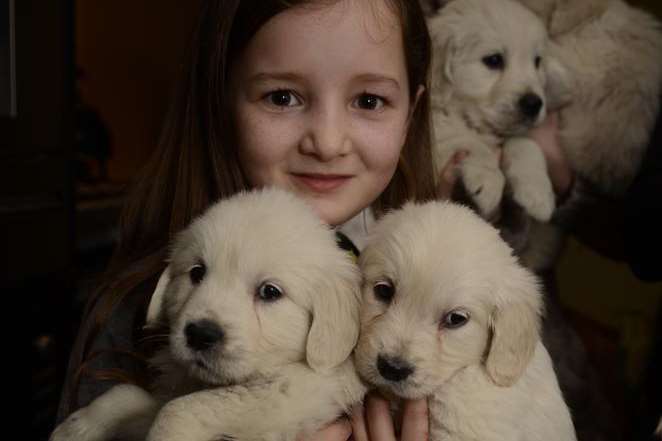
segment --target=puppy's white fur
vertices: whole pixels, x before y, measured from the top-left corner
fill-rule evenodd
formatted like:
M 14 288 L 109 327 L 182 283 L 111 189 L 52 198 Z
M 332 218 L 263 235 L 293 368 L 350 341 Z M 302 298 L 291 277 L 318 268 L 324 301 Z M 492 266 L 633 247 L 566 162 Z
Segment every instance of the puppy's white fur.
M 509 181 L 513 198 L 532 218 L 527 247 L 520 252 L 522 260 L 529 268 L 539 271 L 551 266 L 559 254 L 563 236 L 555 226 L 546 223 L 554 208 L 554 195 L 546 171 L 545 161 L 536 145 L 526 137 L 508 138 L 517 130 L 504 130 L 498 115 L 503 108 L 495 105 L 495 99 L 506 95 L 501 83 L 528 86 L 533 78 L 530 64 L 517 63 L 518 55 L 537 50 L 543 57 L 541 77 L 546 99 L 541 118 L 547 110 L 559 111 L 560 119 L 559 141 L 573 171 L 602 193 L 618 197 L 625 191 L 638 170 L 657 115 L 662 84 L 662 65 L 659 61 L 662 45 L 661 25 L 654 17 L 619 0 L 517 0 L 536 14 L 540 20 L 521 12 L 517 4 L 508 0 L 452 0 L 429 23 L 434 43 L 433 110 L 437 170 L 443 167 L 454 152 L 460 149 L 468 150 L 470 155 L 460 167 L 461 178 L 482 215 L 488 219 L 497 212 L 505 181 Z M 479 63 L 480 57 L 500 49 L 513 61 L 501 72 L 491 72 Z M 504 148 L 501 166 L 488 147 L 501 142 Z M 492 139 L 486 134 L 503 135 Z
M 204 440 L 217 439 L 260 440 L 293 440 L 296 436 L 309 434 L 335 419 L 363 398 L 364 388 L 355 372 L 350 355 L 358 337 L 358 310 L 360 277 L 356 266 L 345 252 L 337 247 L 332 231 L 320 221 L 304 202 L 281 190 L 269 189 L 239 195 L 214 205 L 175 239 L 169 264 L 156 289 L 148 313 L 148 325 L 163 324 L 169 329 L 169 347 L 152 359 L 152 365 L 161 372 L 150 393 L 131 385 L 118 386 L 74 414 L 53 433 L 52 440 L 106 440 L 118 435 L 131 439 L 166 440 Z M 197 350 L 187 342 L 187 326 L 203 321 L 217 325 L 225 333 L 221 341 L 207 349 Z M 258 293 L 267 283 L 281 290 L 283 296 L 270 302 L 261 299 Z M 190 270 L 200 265 L 205 267 L 203 280 L 196 284 Z
M 546 116 L 546 91 L 550 69 L 546 69 L 547 33 L 543 24 L 534 14 L 513 0 L 455 0 L 442 8 L 438 14 L 428 20 L 433 43 L 432 93 L 434 137 L 434 160 L 438 174 L 457 150 L 465 150 L 470 153 L 460 166 L 461 179 L 482 215 L 486 217 L 492 216 L 498 208 L 506 181 L 511 185 L 514 199 L 533 217 L 541 221 L 548 221 L 554 209 L 554 197 L 542 152 L 534 142 L 525 136 L 529 129 L 541 122 Z M 523 111 L 522 100 L 528 96 L 540 100 L 540 110 L 530 115 Z M 504 61 L 502 66 L 487 65 L 488 57 L 499 57 Z M 503 168 L 496 151 L 503 147 Z
M 659 110 L 659 102 L 662 83 L 662 64 L 659 59 L 662 52 L 662 32 L 660 22 L 651 15 L 620 0 L 518 0 L 538 14 L 546 24 L 553 42 L 550 48 L 550 55 L 561 63 L 566 70 L 568 99 L 571 103 L 560 111 L 560 141 L 573 169 L 605 193 L 618 195 L 625 191 L 639 167 Z
M 419 398 L 429 396 L 430 422 L 430 440 L 532 440 L 543 441 L 576 440 L 568 409 L 562 397 L 549 356 L 539 337 L 542 300 L 536 278 L 519 264 L 496 230 L 468 208 L 445 202 L 431 202 L 423 205 L 409 204 L 379 221 L 359 261 L 364 277 L 360 338 L 355 353 L 356 366 L 363 378 L 376 387 L 403 398 Z M 413 371 L 404 379 L 389 379 L 379 366 L 379 357 L 409 368 Z M 394 296 L 387 302 L 376 295 L 375 286 L 384 283 L 394 286 Z M 470 318 L 462 327 L 448 326 L 449 314 L 460 312 Z
M 659 98 L 662 91 L 662 64 L 659 57 L 662 52 L 662 34 L 660 22 L 651 15 L 620 0 L 518 0 L 537 14 L 545 23 L 551 38 L 548 56 L 553 62 L 557 80 L 555 84 L 561 84 L 562 103 L 559 112 L 559 141 L 573 171 L 601 193 L 617 197 L 623 194 L 638 171 L 659 111 Z M 529 245 L 521 253 L 522 261 L 532 269 L 539 270 L 551 267 L 559 254 L 563 236 L 557 228 L 548 224 L 532 223 Z

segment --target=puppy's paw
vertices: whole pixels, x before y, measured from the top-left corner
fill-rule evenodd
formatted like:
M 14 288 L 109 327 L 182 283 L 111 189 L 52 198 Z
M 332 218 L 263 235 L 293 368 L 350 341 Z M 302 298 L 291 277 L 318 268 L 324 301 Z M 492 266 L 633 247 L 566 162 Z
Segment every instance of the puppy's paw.
M 104 426 L 100 424 L 92 418 L 89 417 L 89 409 L 83 408 L 74 413 L 58 426 L 50 436 L 49 441 L 101 441 L 107 438 Z
M 526 176 L 519 179 L 512 179 L 511 184 L 514 200 L 523 207 L 526 212 L 534 219 L 540 222 L 547 222 L 551 219 L 555 206 L 555 196 L 551 182 L 547 175 L 545 175 L 526 180 Z
M 503 152 L 503 169 L 511 189 L 513 199 L 534 219 L 540 222 L 546 222 L 550 220 L 555 207 L 555 196 L 550 178 L 547 172 L 547 168 L 544 156 L 537 144 L 530 139 L 521 137 L 509 139 L 504 145 Z
M 505 182 L 505 177 L 497 165 L 490 164 L 483 161 L 474 161 L 469 157 L 465 159 L 460 167 L 461 178 L 469 196 L 476 205 L 482 217 L 487 219 L 491 218 L 498 209 L 503 193 Z

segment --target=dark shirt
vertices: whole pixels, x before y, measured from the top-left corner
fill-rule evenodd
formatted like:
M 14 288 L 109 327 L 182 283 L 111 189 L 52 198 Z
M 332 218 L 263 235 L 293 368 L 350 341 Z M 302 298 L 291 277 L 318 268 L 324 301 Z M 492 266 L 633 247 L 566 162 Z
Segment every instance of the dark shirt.
M 657 124 L 641 169 L 627 193 L 625 204 L 625 226 L 624 230 L 625 258 L 634 274 L 640 279 L 646 281 L 662 281 L 662 130 L 662 117 L 658 116 Z

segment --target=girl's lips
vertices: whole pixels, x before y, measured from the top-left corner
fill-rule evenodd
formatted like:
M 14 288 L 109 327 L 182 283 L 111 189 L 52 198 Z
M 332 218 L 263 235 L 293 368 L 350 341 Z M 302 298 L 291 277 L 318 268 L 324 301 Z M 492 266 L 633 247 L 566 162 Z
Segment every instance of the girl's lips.
M 295 173 L 293 175 L 297 181 L 301 183 L 312 191 L 320 193 L 325 192 L 329 192 L 334 190 L 341 186 L 352 177 L 348 175 L 312 174 L 305 174 Z

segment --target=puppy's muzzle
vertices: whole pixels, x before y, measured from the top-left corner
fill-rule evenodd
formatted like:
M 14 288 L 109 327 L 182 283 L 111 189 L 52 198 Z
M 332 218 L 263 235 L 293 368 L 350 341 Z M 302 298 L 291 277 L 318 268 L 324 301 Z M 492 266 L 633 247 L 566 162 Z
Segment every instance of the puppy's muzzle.
M 380 354 L 377 359 L 377 368 L 381 376 L 387 380 L 395 382 L 399 382 L 404 380 L 410 376 L 414 371 L 414 367 L 405 361 L 397 357 L 388 357 Z
M 528 119 L 535 119 L 539 114 L 541 110 L 543 105 L 543 101 L 537 94 L 531 93 L 527 93 L 520 97 L 518 102 L 518 106 L 521 114 Z
M 188 323 L 185 328 L 186 343 L 188 347 L 195 351 L 204 351 L 222 343 L 225 337 L 225 333 L 221 327 L 215 323 L 209 320 L 200 320 L 200 321 Z

